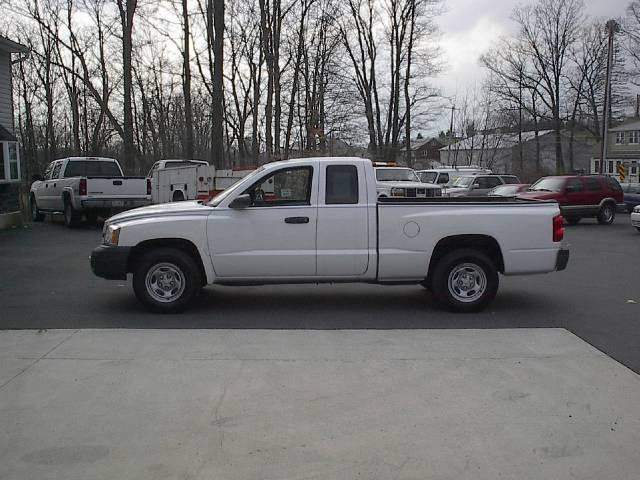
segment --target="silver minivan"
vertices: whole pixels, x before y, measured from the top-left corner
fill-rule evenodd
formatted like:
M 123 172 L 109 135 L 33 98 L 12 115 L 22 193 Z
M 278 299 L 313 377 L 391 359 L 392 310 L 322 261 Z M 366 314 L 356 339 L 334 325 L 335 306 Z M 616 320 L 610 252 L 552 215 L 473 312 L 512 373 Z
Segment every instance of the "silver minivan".
M 462 176 L 458 178 L 448 187 L 445 195 L 450 197 L 465 196 L 486 196 L 490 190 L 500 185 L 507 184 L 517 184 L 521 183 L 517 176 L 513 175 L 503 175 L 491 174 L 489 175 L 474 175 Z

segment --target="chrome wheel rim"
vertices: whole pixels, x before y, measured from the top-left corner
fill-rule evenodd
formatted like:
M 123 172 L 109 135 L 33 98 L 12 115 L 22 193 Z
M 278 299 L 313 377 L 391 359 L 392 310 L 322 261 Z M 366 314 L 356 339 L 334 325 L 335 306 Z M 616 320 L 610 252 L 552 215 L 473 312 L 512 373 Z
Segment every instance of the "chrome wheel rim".
M 450 273 L 448 279 L 448 289 L 451 295 L 457 300 L 464 303 L 470 303 L 475 301 L 482 297 L 487 287 L 487 279 L 484 270 L 477 265 L 472 263 L 463 263 L 455 267 Z
M 163 303 L 168 303 L 176 301 L 184 292 L 186 283 L 184 274 L 175 264 L 164 262 L 155 265 L 148 270 L 145 278 L 145 282 L 147 293 L 156 301 Z
M 603 208 L 603 219 L 607 222 L 611 221 L 613 214 L 613 209 L 609 206 Z

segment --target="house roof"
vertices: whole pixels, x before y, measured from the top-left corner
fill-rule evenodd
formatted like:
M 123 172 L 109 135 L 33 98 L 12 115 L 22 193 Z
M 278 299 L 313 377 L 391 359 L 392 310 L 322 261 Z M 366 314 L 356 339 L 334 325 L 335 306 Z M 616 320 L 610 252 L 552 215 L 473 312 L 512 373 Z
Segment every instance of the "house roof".
M 627 120 L 620 125 L 616 127 L 608 129 L 611 132 L 617 132 L 635 130 L 640 130 L 640 119 L 635 118 Z
M 441 151 L 445 151 L 449 149 L 467 150 L 484 148 L 485 149 L 508 149 L 512 148 L 518 144 L 519 138 L 518 133 L 500 133 L 484 134 L 480 133 L 472 137 L 469 137 L 440 149 Z M 521 133 L 523 144 L 535 138 L 535 131 L 526 131 Z M 546 135 L 553 132 L 553 130 L 542 130 L 537 133 L 539 137 Z
M 11 53 L 25 53 L 29 52 L 29 48 L 19 43 L 13 41 L 5 37 L 0 35 L 0 51 L 3 51 Z
M 13 142 L 17 141 L 16 137 L 8 130 L 1 125 L 0 126 L 0 141 L 6 141 Z
M 411 142 L 411 150 L 417 150 L 430 143 L 444 145 L 444 143 L 440 141 L 437 137 L 430 137 L 422 139 L 417 140 L 417 139 Z

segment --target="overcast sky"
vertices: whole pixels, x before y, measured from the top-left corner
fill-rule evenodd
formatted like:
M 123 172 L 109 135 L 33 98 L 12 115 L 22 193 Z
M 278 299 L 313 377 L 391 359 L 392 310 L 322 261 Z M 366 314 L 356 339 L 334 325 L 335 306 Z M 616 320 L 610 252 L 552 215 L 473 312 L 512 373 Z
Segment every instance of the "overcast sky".
M 440 42 L 446 64 L 445 69 L 435 82 L 448 98 L 458 94 L 463 95 L 466 89 L 481 83 L 485 71 L 479 66 L 478 58 L 501 36 L 513 33 L 515 29 L 514 22 L 509 18 L 513 9 L 516 5 L 531 3 L 527 0 L 520 1 L 508 0 L 445 0 L 443 13 L 438 20 L 442 36 Z M 586 13 L 593 18 L 615 18 L 624 16 L 626 8 L 631 0 L 584 0 Z M 444 118 L 436 128 L 447 128 L 448 121 Z

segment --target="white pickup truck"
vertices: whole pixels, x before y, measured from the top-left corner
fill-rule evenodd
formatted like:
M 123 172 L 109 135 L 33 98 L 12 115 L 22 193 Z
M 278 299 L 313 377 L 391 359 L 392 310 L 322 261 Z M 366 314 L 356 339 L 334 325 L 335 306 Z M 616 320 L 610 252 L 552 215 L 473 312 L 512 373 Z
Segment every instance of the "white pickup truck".
M 83 213 L 91 220 L 99 215 L 106 216 L 116 211 L 149 204 L 151 199 L 151 181 L 143 177 L 125 177 L 117 159 L 94 157 L 72 157 L 52 161 L 48 166 L 43 177 L 33 182 L 30 191 L 30 210 L 33 221 L 43 221 L 45 213 L 64 213 L 65 224 L 70 227 L 77 224 Z
M 364 282 L 392 284 L 405 283 L 423 284 L 442 303 L 457 311 L 475 311 L 483 308 L 492 300 L 498 290 L 498 273 L 508 275 L 552 272 L 566 268 L 569 252 L 562 245 L 564 230 L 558 204 L 554 202 L 516 200 L 497 197 L 452 199 L 441 197 L 418 199 L 377 197 L 375 172 L 370 161 L 358 158 L 311 158 L 276 162 L 262 166 L 209 202 L 183 202 L 145 207 L 118 214 L 104 224 L 103 243 L 92 252 L 90 261 L 94 274 L 109 279 L 126 279 L 128 273 L 133 273 L 133 289 L 139 300 L 153 311 L 168 312 L 184 309 L 205 284 L 250 285 L 276 283 Z

